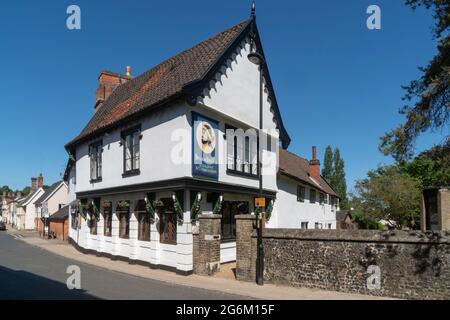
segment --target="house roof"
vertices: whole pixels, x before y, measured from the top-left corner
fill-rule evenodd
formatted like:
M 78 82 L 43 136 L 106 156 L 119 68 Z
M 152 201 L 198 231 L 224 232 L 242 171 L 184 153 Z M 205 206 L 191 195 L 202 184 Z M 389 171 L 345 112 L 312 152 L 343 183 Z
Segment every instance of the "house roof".
M 320 181 L 314 181 L 310 176 L 310 170 L 309 161 L 297 155 L 286 150 L 280 148 L 279 153 L 279 167 L 280 173 L 294 179 L 305 183 L 333 196 L 340 197 L 337 194 L 325 179 L 321 177 Z
M 58 181 L 53 184 L 47 189 L 45 191 L 37 200 L 35 203 L 35 204 L 39 205 L 43 202 L 47 200 L 60 186 L 60 185 L 64 183 L 63 181 Z
M 69 214 L 69 206 L 71 205 L 67 205 L 61 208 L 56 212 L 49 217 L 49 220 L 63 220 L 67 218 L 68 218 Z
M 219 70 L 225 60 L 250 32 L 254 32 L 259 46 L 263 54 L 256 25 L 255 16 L 232 27 L 204 41 L 189 49 L 184 51 L 161 63 L 140 75 L 118 86 L 100 107 L 79 135 L 66 145 L 66 149 L 70 151 L 75 145 L 88 139 L 92 136 L 107 131 L 116 125 L 139 116 L 145 111 L 153 110 L 179 98 L 194 98 L 201 95 L 199 89 L 212 79 Z M 266 82 L 272 97 L 275 114 L 283 144 L 287 149 L 290 139 L 285 129 L 281 118 L 266 63 L 264 72 Z
M 29 201 L 33 199 L 42 188 L 40 188 L 34 191 L 30 192 L 30 194 L 18 200 L 18 206 L 23 207 L 21 206 L 27 205 Z

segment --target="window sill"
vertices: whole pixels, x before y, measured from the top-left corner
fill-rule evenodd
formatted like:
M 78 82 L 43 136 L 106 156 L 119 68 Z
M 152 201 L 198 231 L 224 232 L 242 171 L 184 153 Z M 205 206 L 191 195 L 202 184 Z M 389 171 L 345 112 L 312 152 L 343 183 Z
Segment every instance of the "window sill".
M 257 174 L 248 173 L 240 171 L 233 170 L 231 169 L 227 169 L 226 173 L 230 175 L 242 176 L 245 177 L 254 179 L 258 179 L 259 178 Z
M 99 179 L 91 179 L 90 182 L 92 184 L 102 182 L 102 178 L 97 178 Z
M 139 170 L 135 170 L 123 173 L 122 176 L 122 178 L 124 178 L 140 175 L 140 170 L 138 169 Z

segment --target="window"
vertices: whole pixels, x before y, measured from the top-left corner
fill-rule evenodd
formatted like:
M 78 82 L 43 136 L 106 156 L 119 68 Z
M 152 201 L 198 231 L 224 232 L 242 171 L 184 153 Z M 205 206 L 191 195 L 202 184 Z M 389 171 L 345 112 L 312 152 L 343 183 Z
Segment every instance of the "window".
M 90 213 L 89 226 L 90 230 L 90 234 L 93 235 L 97 235 L 97 221 L 95 215 L 92 213 Z
M 103 205 L 104 226 L 104 235 L 108 237 L 111 237 L 112 233 L 112 203 L 110 202 L 104 202 Z
M 117 210 L 116 210 L 119 220 L 119 238 L 125 239 L 129 239 L 129 229 L 130 217 L 129 202 L 127 201 L 121 201 L 118 203 Z
M 139 200 L 136 207 L 135 212 L 136 215 L 138 219 L 138 240 L 143 241 L 150 241 L 150 215 L 147 213 L 145 200 Z
M 332 224 L 330 222 L 328 225 L 328 229 L 332 229 Z
M 310 189 L 310 203 L 313 204 L 316 202 L 316 190 L 312 189 Z
M 229 172 L 253 176 L 257 176 L 258 172 L 257 159 L 257 136 L 251 132 L 244 133 L 244 131 L 227 125 L 225 138 L 227 141 L 227 170 Z
M 78 208 L 74 206 L 71 206 L 71 228 L 75 230 L 77 229 L 78 225 Z
M 320 193 L 319 196 L 319 200 L 321 205 L 322 203 L 322 206 L 325 202 L 325 197 L 324 193 Z
M 323 227 L 322 223 L 320 223 L 316 222 L 315 225 L 315 229 L 323 229 Z
M 164 205 L 159 211 L 160 221 L 160 242 L 168 244 L 176 244 L 177 240 L 177 217 L 174 208 L 173 201 L 170 197 L 165 199 L 161 199 Z
M 124 160 L 124 175 L 135 174 L 139 174 L 140 164 L 140 144 L 141 134 L 139 128 L 135 128 L 122 133 L 122 137 L 124 146 L 124 154 L 123 152 Z
M 298 185 L 297 188 L 297 201 L 300 202 L 304 202 L 305 196 L 305 187 Z
M 100 181 L 102 177 L 102 156 L 103 146 L 102 142 L 98 142 L 93 144 L 92 143 L 89 147 L 90 167 L 90 178 L 92 182 Z
M 308 222 L 301 222 L 301 229 L 308 229 Z

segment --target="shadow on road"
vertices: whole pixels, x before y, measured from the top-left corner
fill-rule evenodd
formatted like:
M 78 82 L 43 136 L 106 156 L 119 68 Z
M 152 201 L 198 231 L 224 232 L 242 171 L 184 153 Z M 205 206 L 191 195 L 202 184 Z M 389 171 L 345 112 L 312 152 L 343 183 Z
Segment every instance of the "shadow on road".
M 65 284 L 24 271 L 17 271 L 0 266 L 0 299 L 5 300 L 42 300 L 50 299 L 53 300 L 93 300 L 98 298 L 88 294 L 83 290 L 69 290 Z

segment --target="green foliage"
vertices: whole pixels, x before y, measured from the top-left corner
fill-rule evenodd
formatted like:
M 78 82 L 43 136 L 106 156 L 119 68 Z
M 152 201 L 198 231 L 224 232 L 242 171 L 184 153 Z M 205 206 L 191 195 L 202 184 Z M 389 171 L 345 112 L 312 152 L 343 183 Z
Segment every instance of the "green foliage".
M 30 194 L 31 190 L 31 187 L 28 186 L 24 188 L 24 190 L 23 188 L 21 192 L 22 196 L 26 196 Z
M 331 147 L 329 146 L 327 146 L 325 152 L 323 166 L 321 174 L 326 180 L 330 182 L 332 178 L 333 174 L 333 152 Z
M 410 162 L 404 162 L 400 165 L 401 171 L 416 179 L 422 189 L 426 187 L 435 186 L 450 186 L 450 144 L 443 146 L 436 146 L 427 151 L 423 152 Z
M 201 209 L 201 198 L 198 196 L 202 194 L 200 193 L 198 193 L 194 200 L 194 201 L 191 207 L 191 221 L 193 221 L 197 220 L 198 215 Z M 200 198 L 200 200 L 198 199 Z
M 9 188 L 10 187 L 6 185 L 0 188 L 0 196 L 4 195 L 2 194 L 5 193 L 6 193 L 6 195 L 11 192 L 13 192 L 13 190 Z
M 221 197 L 219 197 L 215 205 L 213 210 L 213 214 L 220 214 L 222 209 L 223 198 Z
M 333 174 L 330 183 L 333 188 L 342 199 L 341 206 L 344 210 L 347 199 L 347 189 L 345 173 L 345 167 L 344 160 L 341 158 L 339 149 L 336 148 L 333 155 Z
M 353 222 L 358 224 L 359 228 L 363 229 L 378 230 L 383 230 L 384 228 L 385 227 L 374 218 L 363 214 L 358 213 L 353 215 L 353 219 L 352 220 Z
M 270 220 L 274 205 L 274 200 L 270 200 L 268 205 L 265 211 L 265 217 L 266 221 L 269 221 Z
M 405 3 L 413 9 L 423 6 L 428 9 L 433 9 L 436 22 L 434 29 L 434 36 L 438 40 L 437 49 L 437 54 L 426 67 L 419 68 L 423 75 L 417 80 L 411 81 L 409 85 L 403 87 L 405 93 L 403 100 L 408 103 L 400 109 L 400 114 L 405 115 L 406 121 L 382 137 L 379 148 L 385 155 L 391 155 L 398 161 L 402 161 L 411 159 L 413 155 L 413 151 L 416 140 L 420 135 L 428 131 L 444 129 L 446 135 L 443 141 L 444 145 L 450 143 L 450 136 L 447 129 L 449 124 L 450 110 L 450 40 L 449 32 L 450 22 L 450 6 L 449 1 L 439 0 L 406 0 Z
M 179 224 L 183 224 L 184 220 L 184 215 L 183 217 L 184 211 L 176 195 L 173 196 L 174 208 L 175 212 L 177 215 L 178 222 Z
M 381 166 L 374 170 L 368 172 L 367 178 L 357 181 L 355 187 L 357 194 L 352 200 L 356 210 L 363 213 L 367 216 L 376 219 L 387 219 L 396 221 L 400 227 L 407 227 L 415 229 L 419 227 L 420 213 L 420 202 L 421 194 L 420 185 L 417 180 L 402 172 L 398 166 L 394 165 L 390 166 Z

